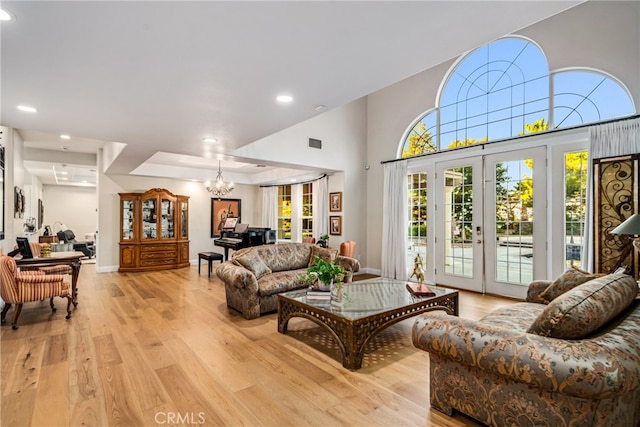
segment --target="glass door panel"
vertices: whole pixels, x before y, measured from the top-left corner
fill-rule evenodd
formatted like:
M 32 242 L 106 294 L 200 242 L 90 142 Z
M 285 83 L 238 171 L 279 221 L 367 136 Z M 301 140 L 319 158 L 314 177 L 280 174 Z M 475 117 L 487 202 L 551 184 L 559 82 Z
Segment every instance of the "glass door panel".
M 156 198 L 152 199 L 144 199 L 142 202 L 142 239 L 155 239 L 157 230 L 156 217 Z
M 445 273 L 469 277 L 473 276 L 474 249 L 473 244 L 473 167 L 465 165 L 465 167 L 445 169 L 445 196 L 443 207 L 445 211 L 444 222 L 445 238 L 444 242 L 445 254 Z
M 409 246 L 407 253 L 407 266 L 413 266 L 417 255 L 421 257 L 425 271 L 428 271 L 426 264 L 428 260 L 427 253 L 427 173 L 414 173 L 408 175 L 408 210 L 409 220 L 407 241 Z
M 188 238 L 188 207 L 187 203 L 183 201 L 181 204 L 181 220 L 180 224 L 181 234 L 181 238 L 185 238 L 184 239 Z
M 532 208 L 533 194 L 532 177 L 533 159 L 526 159 L 494 163 L 494 190 L 496 194 L 495 212 L 496 222 L 495 228 L 497 245 L 494 249 L 496 257 L 496 280 L 515 284 L 530 283 L 532 279 L 533 233 Z
M 132 240 L 134 237 L 133 225 L 134 223 L 134 200 L 122 200 L 122 221 L 121 240 Z
M 174 238 L 174 202 L 170 200 L 166 199 L 161 199 L 161 238 Z
M 492 202 L 486 204 L 485 218 L 487 230 L 484 248 L 486 256 L 486 292 L 520 298 L 524 298 L 529 283 L 536 277 L 545 277 L 544 262 L 546 249 L 546 183 L 545 150 L 539 148 L 491 155 L 485 157 L 485 190 L 487 194 L 486 200 Z M 536 267 L 536 252 L 541 260 Z M 534 208 L 538 209 L 539 214 L 535 215 Z
M 436 184 L 437 198 L 439 202 L 436 207 L 437 219 L 436 223 L 443 225 L 436 230 L 436 282 L 470 290 L 481 292 L 483 288 L 482 271 L 483 253 L 482 249 L 483 231 L 482 219 L 483 207 L 482 180 L 482 160 L 479 156 L 475 158 L 444 162 L 437 165 Z

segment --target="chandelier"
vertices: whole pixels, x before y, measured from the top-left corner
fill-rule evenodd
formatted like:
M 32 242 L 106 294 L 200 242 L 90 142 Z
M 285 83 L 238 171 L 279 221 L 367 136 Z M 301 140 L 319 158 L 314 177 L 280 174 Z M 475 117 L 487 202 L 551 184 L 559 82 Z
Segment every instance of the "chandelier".
M 221 171 L 220 160 L 219 163 L 219 169 L 215 181 L 212 183 L 208 181 L 205 184 L 207 191 L 211 193 L 214 197 L 220 198 L 225 196 L 229 194 L 234 188 L 234 184 L 224 182 Z

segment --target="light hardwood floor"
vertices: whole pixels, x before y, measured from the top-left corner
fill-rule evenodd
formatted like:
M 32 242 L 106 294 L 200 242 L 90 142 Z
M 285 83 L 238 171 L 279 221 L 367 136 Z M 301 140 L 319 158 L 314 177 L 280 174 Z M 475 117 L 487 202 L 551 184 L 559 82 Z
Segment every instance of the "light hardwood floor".
M 237 426 L 472 426 L 475 422 L 460 415 L 449 417 L 429 408 L 428 354 L 413 347 L 410 336 L 413 319 L 403 321 L 378 334 L 368 347 L 362 369 L 352 372 L 343 368 L 337 346 L 323 329 L 307 319 L 291 319 L 287 335 L 278 334 L 275 313 L 248 321 L 226 307 L 223 284 L 214 276 L 208 280 L 205 266 L 200 276 L 196 267 L 148 273 L 95 273 L 94 264 L 82 266 L 79 282 L 79 304 L 70 320 L 65 320 L 64 300 L 56 299 L 58 313 L 52 314 L 46 301 L 24 305 L 17 331 L 11 330 L 12 309 L 8 314 L 8 321 L 1 329 L 1 426 L 149 426 L 182 425 Z M 507 299 L 461 292 L 461 317 L 477 318 L 496 307 L 512 303 Z

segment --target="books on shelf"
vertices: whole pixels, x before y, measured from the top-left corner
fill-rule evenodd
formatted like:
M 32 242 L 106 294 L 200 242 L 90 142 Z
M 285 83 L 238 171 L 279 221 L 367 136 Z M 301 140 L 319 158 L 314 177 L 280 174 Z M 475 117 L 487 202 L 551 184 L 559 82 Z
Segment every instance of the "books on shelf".
M 412 295 L 420 297 L 435 297 L 436 293 L 431 290 L 426 284 L 419 283 L 407 282 L 406 287 L 407 289 Z

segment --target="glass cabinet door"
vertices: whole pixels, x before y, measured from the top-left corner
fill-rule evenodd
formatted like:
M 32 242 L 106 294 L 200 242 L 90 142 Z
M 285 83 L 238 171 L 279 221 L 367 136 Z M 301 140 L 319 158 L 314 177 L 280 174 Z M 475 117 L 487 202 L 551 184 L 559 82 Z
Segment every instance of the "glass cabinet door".
M 161 199 L 161 238 L 174 238 L 174 202 L 170 200 L 166 199 Z
M 156 209 L 156 204 L 157 200 L 154 198 L 152 199 L 143 199 L 142 204 L 142 239 L 155 239 L 157 230 L 156 220 L 157 216 Z
M 122 200 L 122 221 L 121 240 L 132 240 L 134 237 L 134 200 Z
M 180 227 L 180 237 L 185 239 L 188 238 L 188 205 L 185 201 L 181 203 Z

